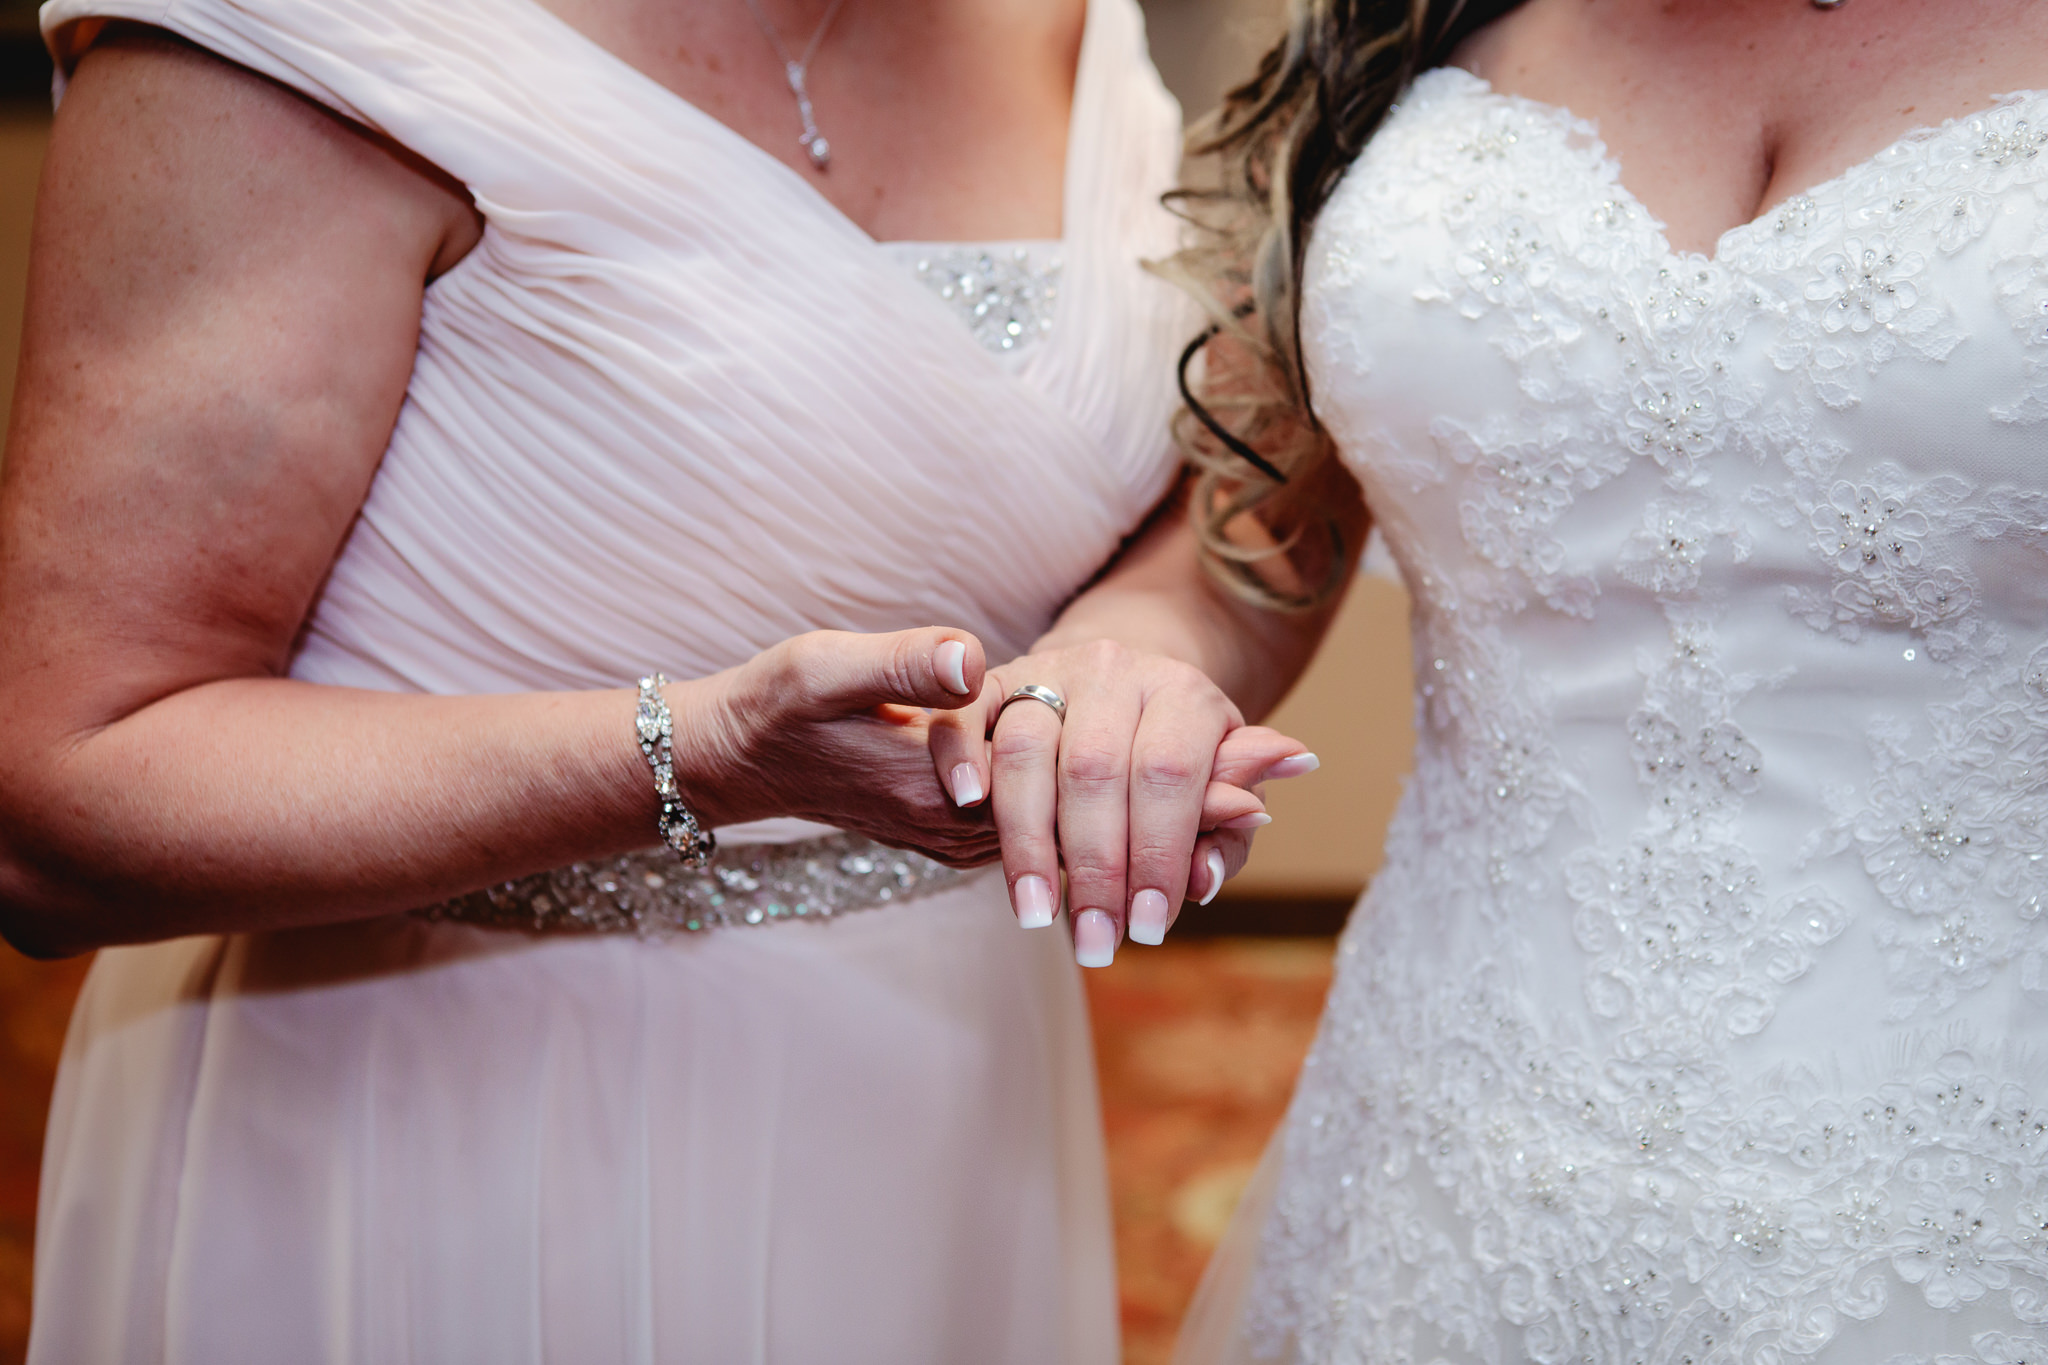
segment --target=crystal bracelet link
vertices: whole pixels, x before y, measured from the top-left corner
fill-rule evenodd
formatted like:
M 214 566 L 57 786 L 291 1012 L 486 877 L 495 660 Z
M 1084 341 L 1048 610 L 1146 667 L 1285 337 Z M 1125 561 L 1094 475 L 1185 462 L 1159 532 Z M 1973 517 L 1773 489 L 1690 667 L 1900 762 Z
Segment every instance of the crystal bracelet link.
M 670 679 L 658 672 L 639 678 L 634 730 L 643 754 L 653 773 L 656 791 L 662 803 L 658 826 L 663 842 L 678 855 L 684 867 L 696 870 L 707 866 L 717 848 L 715 836 L 703 828 L 694 813 L 684 804 L 674 775 L 673 718 L 660 690 Z

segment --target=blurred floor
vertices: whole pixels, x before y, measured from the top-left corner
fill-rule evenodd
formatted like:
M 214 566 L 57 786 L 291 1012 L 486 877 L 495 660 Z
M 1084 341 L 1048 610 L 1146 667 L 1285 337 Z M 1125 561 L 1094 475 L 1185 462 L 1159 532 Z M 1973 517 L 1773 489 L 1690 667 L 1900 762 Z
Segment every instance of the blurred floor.
M 71 1005 L 90 959 L 82 958 L 55 963 L 33 962 L 0 945 L 0 1365 L 14 1365 L 24 1356 L 28 1326 L 30 1273 L 37 1172 L 44 1121 L 62 1039 Z
M 1093 1014 L 1116 1223 L 1126 1365 L 1164 1365 L 1171 1355 L 1175 1331 L 1205 1265 L 1291 1094 L 1294 1078 L 1314 1033 L 1329 982 L 1335 942 L 1327 938 L 1265 939 L 1229 938 L 1171 943 L 1161 948 L 1124 947 L 1112 968 L 1085 974 Z
M 1123 950 L 1113 968 L 1086 974 L 1095 1027 L 1109 1145 L 1128 1365 L 1161 1365 L 1170 1357 L 1174 1329 L 1242 1187 L 1284 1108 L 1327 988 L 1333 946 L 1329 939 L 1210 939 Z M 0 1365 L 16 1365 L 25 1355 L 37 1169 L 43 1124 L 66 1020 L 89 959 L 36 964 L 0 946 Z

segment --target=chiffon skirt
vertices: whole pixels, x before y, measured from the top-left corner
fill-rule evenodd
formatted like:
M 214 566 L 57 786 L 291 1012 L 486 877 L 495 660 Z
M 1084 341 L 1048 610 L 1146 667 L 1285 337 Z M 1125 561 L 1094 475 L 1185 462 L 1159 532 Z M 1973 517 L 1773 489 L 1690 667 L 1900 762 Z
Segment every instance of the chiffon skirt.
M 1100 1131 L 1084 1003 L 1064 933 L 1017 930 L 992 873 L 912 903 L 860 912 L 827 924 L 792 923 L 651 941 L 619 936 L 533 936 L 402 917 L 310 930 L 179 941 L 102 953 L 77 1006 L 59 1078 L 43 1168 L 31 1361 L 37 1364 L 456 1362 L 889 1362 L 1112 1365 L 1117 1355 L 1115 1295 Z

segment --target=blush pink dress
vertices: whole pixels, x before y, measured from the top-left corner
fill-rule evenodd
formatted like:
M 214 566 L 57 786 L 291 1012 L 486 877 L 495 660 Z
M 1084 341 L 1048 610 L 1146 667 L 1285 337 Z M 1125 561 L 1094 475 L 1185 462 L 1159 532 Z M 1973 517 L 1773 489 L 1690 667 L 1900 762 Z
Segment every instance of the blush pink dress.
M 723 830 L 719 870 L 694 880 L 642 858 L 512 888 L 430 918 L 411 914 L 303 931 L 195 938 L 101 953 L 77 1007 L 58 1083 L 41 1189 L 31 1361 L 141 1363 L 914 1362 L 1108 1365 L 1117 1358 L 1116 1306 L 1100 1133 L 1084 1003 L 1063 933 L 1017 929 L 998 873 L 955 875 L 811 826 Z M 526 0 L 53 0 L 42 21 L 60 60 L 73 60 L 105 18 L 159 25 L 398 141 L 466 184 L 487 223 L 480 245 L 427 291 L 415 371 L 388 452 L 307 628 L 293 675 L 313 682 L 438 694 L 616 687 L 651 668 L 697 677 L 815 627 L 878 631 L 942 622 L 975 630 L 998 660 L 1025 648 L 1171 485 L 1171 360 L 1193 319 L 1138 262 L 1172 249 L 1176 229 L 1157 201 L 1178 167 L 1178 112 L 1151 69 L 1133 0 L 1091 0 L 1079 66 L 1061 242 L 1024 247 L 884 249 L 779 162 Z

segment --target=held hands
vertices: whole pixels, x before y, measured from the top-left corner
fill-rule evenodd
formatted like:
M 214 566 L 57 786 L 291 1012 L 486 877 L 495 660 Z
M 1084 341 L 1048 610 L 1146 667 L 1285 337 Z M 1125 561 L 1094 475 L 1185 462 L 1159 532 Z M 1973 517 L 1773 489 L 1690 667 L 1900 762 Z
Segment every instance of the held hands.
M 1063 865 L 1078 959 L 1084 966 L 1107 966 L 1125 932 L 1139 943 L 1159 944 L 1187 898 L 1206 904 L 1248 858 L 1252 831 L 1266 823 L 1262 783 L 1314 771 L 1317 760 L 1298 742 L 1265 727 L 1246 726 L 1238 708 L 1206 675 L 1188 664 L 1103 641 L 1027 655 L 988 671 L 972 701 L 932 715 L 929 729 L 932 761 L 960 807 L 991 803 L 1013 906 L 1024 927 L 1046 926 L 1054 920 Z M 1064 722 L 1054 707 L 1029 697 L 1005 702 L 1026 683 L 1049 689 L 1067 702 Z
M 963 868 L 985 864 L 998 853 L 997 835 L 984 815 L 959 809 L 932 779 L 928 733 L 934 715 L 973 703 L 982 688 L 986 664 L 980 642 L 965 631 L 931 628 L 883 634 L 819 631 L 793 637 L 724 672 L 665 690 L 677 726 L 674 742 L 679 783 L 700 820 L 711 828 L 779 815 L 814 819 Z
M 1317 760 L 1298 742 L 1265 727 L 1247 726 L 1237 706 L 1204 674 L 1190 665 L 1104 641 L 1034 653 L 990 670 L 979 641 L 963 630 L 931 628 L 872 635 L 824 630 L 794 637 L 721 674 L 666 689 L 675 720 L 677 776 L 700 820 L 713 828 L 776 815 L 816 819 L 962 868 L 1000 857 L 1020 925 L 1040 928 L 1055 921 L 1064 869 L 1078 961 L 1107 966 L 1124 934 L 1141 943 L 1160 944 L 1185 898 L 1207 903 L 1249 856 L 1252 832 L 1266 822 L 1262 783 L 1314 771 Z M 1028 682 L 1066 699 L 1066 716 L 1037 700 L 1004 701 Z

